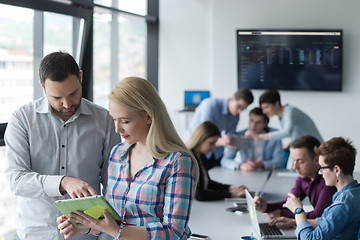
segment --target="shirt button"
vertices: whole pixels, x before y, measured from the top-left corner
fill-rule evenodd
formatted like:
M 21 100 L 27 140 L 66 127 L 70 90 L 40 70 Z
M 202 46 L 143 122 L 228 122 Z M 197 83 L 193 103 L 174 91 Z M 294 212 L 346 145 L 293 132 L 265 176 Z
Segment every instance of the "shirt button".
M 64 169 L 66 167 L 62 166 L 61 169 Z
M 62 148 L 66 147 L 64 146 L 66 145 L 62 145 Z

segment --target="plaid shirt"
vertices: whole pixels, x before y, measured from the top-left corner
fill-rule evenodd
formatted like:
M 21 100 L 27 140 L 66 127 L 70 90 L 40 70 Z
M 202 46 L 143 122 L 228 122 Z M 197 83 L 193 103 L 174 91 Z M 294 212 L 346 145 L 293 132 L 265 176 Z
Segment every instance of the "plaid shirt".
M 108 171 L 108 183 L 106 193 L 106 198 L 124 220 L 128 223 L 134 224 L 138 226 L 146 226 L 148 233 L 149 239 L 187 239 L 191 233 L 188 224 L 192 199 L 192 195 L 195 172 L 193 164 L 189 156 L 180 152 L 171 153 L 165 159 L 157 159 L 153 158 L 153 162 L 137 172 L 131 182 L 129 176 L 129 155 L 131 146 L 125 143 L 121 143 L 114 147 L 110 155 Z

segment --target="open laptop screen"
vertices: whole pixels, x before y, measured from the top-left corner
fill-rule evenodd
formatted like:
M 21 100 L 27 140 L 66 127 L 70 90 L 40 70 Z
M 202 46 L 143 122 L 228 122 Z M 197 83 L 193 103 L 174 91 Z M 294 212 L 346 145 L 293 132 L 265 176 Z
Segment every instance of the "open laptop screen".
M 210 91 L 206 91 L 190 90 L 185 90 L 184 107 L 185 109 L 189 110 L 193 110 L 199 105 L 201 101 L 209 97 L 210 97 Z

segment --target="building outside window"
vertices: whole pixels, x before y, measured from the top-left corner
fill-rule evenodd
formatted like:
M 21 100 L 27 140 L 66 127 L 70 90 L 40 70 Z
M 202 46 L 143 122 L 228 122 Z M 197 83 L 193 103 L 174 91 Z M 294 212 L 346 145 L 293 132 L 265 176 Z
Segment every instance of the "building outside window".
M 126 14 L 126 13 L 114 10 L 117 9 L 124 11 L 129 11 L 144 16 L 146 13 L 146 3 L 144 0 L 130 1 L 121 1 L 115 0 L 111 1 L 99 0 L 94 2 L 112 8 L 112 10 L 99 6 L 94 9 L 94 92 L 94 101 L 95 103 L 108 109 L 108 101 L 107 97 L 116 82 L 128 76 L 136 76 L 146 78 L 146 39 L 147 35 L 145 18 L 140 16 Z
M 12 113 L 18 108 L 26 103 L 43 96 L 42 90 L 39 84 L 38 71 L 38 65 L 42 57 L 54 51 L 66 51 L 74 56 L 77 49 L 75 43 L 77 31 L 76 25 L 81 19 L 72 16 L 48 11 L 41 11 L 34 8 L 27 8 L 0 3 L 0 124 L 7 123 Z M 121 0 L 94 0 L 95 5 L 93 19 L 93 67 L 92 71 L 93 79 L 93 101 L 107 109 L 108 101 L 107 97 L 115 83 L 124 77 L 135 76 L 146 78 L 147 24 L 145 16 L 147 11 L 147 1 Z M 15 240 L 14 220 L 16 205 L 15 197 L 8 187 L 1 187 L 0 192 L 0 240 Z M 0 145 L 0 172 L 4 170 L 5 156 L 5 147 Z M 8 186 L 2 173 L 0 175 L 0 186 Z M 41 45 L 39 48 L 37 38 L 41 39 Z

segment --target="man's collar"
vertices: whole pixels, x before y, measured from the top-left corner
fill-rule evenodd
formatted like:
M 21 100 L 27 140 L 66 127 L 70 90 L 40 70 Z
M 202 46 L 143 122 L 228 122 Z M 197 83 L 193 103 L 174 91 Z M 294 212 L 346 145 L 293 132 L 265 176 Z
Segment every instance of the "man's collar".
M 79 112 L 81 114 L 87 115 L 91 115 L 93 114 L 91 110 L 90 110 L 88 106 L 90 106 L 87 103 L 88 100 L 87 100 L 83 98 L 82 97 L 81 102 L 79 108 L 77 112 Z
M 51 110 L 50 104 L 49 106 L 48 99 L 45 97 L 42 98 L 37 101 L 35 109 L 36 113 L 49 113 L 53 112 Z
M 35 109 L 36 112 L 39 113 L 49 113 L 53 114 L 53 113 L 52 109 L 46 97 L 43 97 L 43 98 L 39 100 L 38 104 Z M 77 111 L 74 115 L 78 115 L 82 114 L 87 115 L 92 115 L 92 113 L 86 103 L 87 100 L 86 100 L 82 98 L 81 101 L 80 105 Z

